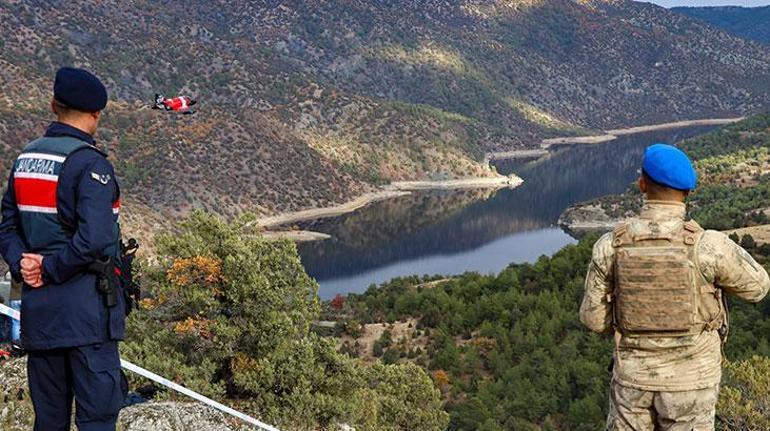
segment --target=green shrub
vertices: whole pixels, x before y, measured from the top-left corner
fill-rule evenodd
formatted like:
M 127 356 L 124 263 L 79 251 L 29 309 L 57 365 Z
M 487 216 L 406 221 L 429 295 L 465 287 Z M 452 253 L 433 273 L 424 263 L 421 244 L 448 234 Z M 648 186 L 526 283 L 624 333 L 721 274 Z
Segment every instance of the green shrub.
M 728 363 L 726 364 L 722 387 L 717 408 L 718 428 L 722 430 L 763 430 L 770 429 L 770 358 L 755 356 L 744 361 Z
M 211 215 L 196 213 L 180 225 L 178 231 L 158 238 L 158 263 L 148 266 L 143 281 L 148 297 L 142 301 L 143 309 L 132 314 L 128 321 L 128 341 L 121 347 L 124 357 L 216 399 L 220 399 L 288 429 L 316 429 L 346 423 L 362 430 L 388 430 L 399 421 L 408 425 L 404 429 L 441 430 L 448 421 L 448 415 L 441 410 L 440 396 L 426 373 L 418 367 L 376 365 L 368 368 L 337 352 L 332 341 L 310 332 L 310 325 L 319 315 L 317 285 L 304 271 L 293 243 L 287 241 L 267 242 L 249 227 L 252 219 L 241 219 L 230 225 Z M 411 419 L 403 413 L 417 408 L 425 410 Z M 406 380 L 410 383 L 397 391 L 391 387 Z M 363 405 L 374 408 L 374 412 L 361 412 Z

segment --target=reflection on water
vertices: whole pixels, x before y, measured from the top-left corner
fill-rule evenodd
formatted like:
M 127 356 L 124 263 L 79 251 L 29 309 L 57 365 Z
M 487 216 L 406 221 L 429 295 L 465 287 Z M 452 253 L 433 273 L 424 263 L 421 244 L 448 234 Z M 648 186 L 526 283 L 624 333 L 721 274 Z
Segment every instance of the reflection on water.
M 417 274 L 458 274 L 466 271 L 497 272 L 512 262 L 532 262 L 540 256 L 550 254 L 574 240 L 554 226 L 560 214 L 572 204 L 604 195 L 624 191 L 636 177 L 643 149 L 652 142 L 674 142 L 708 131 L 710 127 L 689 128 L 627 136 L 607 144 L 559 147 L 540 160 L 502 162 L 496 165 L 501 173 L 515 172 L 525 180 L 523 185 L 513 190 L 429 191 L 380 202 L 353 213 L 334 218 L 305 223 L 301 227 L 333 235 L 328 241 L 300 244 L 300 254 L 308 273 L 319 281 L 321 298 L 329 298 L 338 293 L 361 292 L 373 283 L 380 283 L 398 276 Z

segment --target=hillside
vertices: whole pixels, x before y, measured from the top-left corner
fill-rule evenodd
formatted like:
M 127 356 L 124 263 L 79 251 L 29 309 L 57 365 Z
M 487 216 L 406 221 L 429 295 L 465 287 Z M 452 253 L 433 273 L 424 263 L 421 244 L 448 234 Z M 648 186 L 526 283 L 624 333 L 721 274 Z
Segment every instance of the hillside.
M 613 340 L 586 331 L 578 321 L 578 309 L 583 292 L 584 276 L 596 235 L 592 234 L 548 257 L 544 256 L 532 264 L 512 264 L 497 275 L 470 273 L 449 277 L 402 277 L 369 289 L 363 294 L 337 298 L 329 303 L 323 320 L 335 321 L 340 351 L 371 361 L 377 359 L 393 364 L 416 363 L 428 371 L 440 389 L 451 419 L 448 430 L 600 430 L 605 420 L 610 373 L 606 371 Z M 744 227 L 730 234 L 766 268 L 770 265 L 770 245 L 764 237 L 750 235 L 770 230 L 770 114 L 760 114 L 678 144 L 694 159 L 701 183 L 689 200 L 688 213 L 706 228 L 724 230 Z M 770 300 L 755 304 L 730 301 L 731 335 L 725 351 L 727 361 L 717 413 L 717 430 L 768 429 L 765 371 L 770 364 Z M 590 201 L 568 211 L 561 219 L 572 223 L 596 221 L 596 215 L 609 222 L 638 213 L 641 202 L 638 190 L 631 188 L 626 194 Z M 576 212 L 581 210 L 595 219 L 574 219 Z
M 391 180 L 456 178 L 494 174 L 483 161 L 485 151 L 532 147 L 540 138 L 682 119 L 728 116 L 756 111 L 766 105 L 770 88 L 770 50 L 660 7 L 623 0 L 409 1 L 271 2 L 225 1 L 150 2 L 74 1 L 61 8 L 56 3 L 19 0 L 0 4 L 0 131 L 0 154 L 8 160 L 26 141 L 40 132 L 50 117 L 46 110 L 51 78 L 59 64 L 85 65 L 107 81 L 112 100 L 98 139 L 113 153 L 124 186 L 129 228 L 147 232 L 199 207 L 229 217 L 245 212 L 268 214 L 341 202 Z M 181 117 L 149 110 L 146 106 L 155 92 L 189 94 L 200 101 L 197 115 Z
M 601 430 L 606 417 L 609 374 L 606 370 L 612 347 L 612 340 L 589 332 L 578 322 L 578 309 L 583 292 L 584 276 L 596 235 L 589 235 L 577 244 L 566 247 L 549 257 L 543 256 L 532 264 L 513 264 L 495 276 L 470 273 L 449 277 L 402 277 L 369 289 L 363 294 L 336 298 L 328 303 L 323 319 L 335 323 L 340 350 L 370 362 L 377 359 L 393 364 L 416 363 L 431 373 L 440 389 L 451 419 L 448 430 Z M 766 268 L 770 263 L 770 243 L 746 234 L 768 230 L 767 210 L 770 206 L 770 114 L 761 114 L 683 142 L 679 145 L 694 158 L 701 184 L 689 201 L 689 213 L 707 229 L 727 229 L 756 226 L 730 234 Z M 731 300 L 731 335 L 725 351 L 728 360 L 717 412 L 717 430 L 767 429 L 765 372 L 760 371 L 770 366 L 770 300 L 754 305 Z M 639 193 L 633 189 L 621 196 L 611 196 L 584 204 L 610 220 L 635 214 L 640 205 Z
M 732 6 L 726 6 L 722 7 L 681 7 L 671 8 L 671 10 L 695 18 L 702 20 L 715 26 L 719 27 L 732 34 L 742 38 L 747 39 L 766 44 L 770 44 L 770 6 L 749 8 Z
M 369 289 L 363 295 L 350 295 L 330 308 L 328 318 L 339 320 L 341 350 L 370 362 L 375 359 L 394 364 L 416 363 L 431 373 L 452 418 L 447 429 L 451 431 L 514 430 L 593 431 L 605 428 L 610 375 L 607 369 L 612 355 L 613 343 L 611 337 L 591 333 L 579 322 L 578 310 L 583 293 L 584 277 L 596 235 L 531 264 L 513 264 L 495 276 L 470 273 L 434 282 L 417 276 L 397 279 Z M 719 430 L 766 430 L 768 425 L 766 388 L 770 353 L 770 302 L 766 300 L 758 305 L 730 301 L 731 333 L 726 348 L 726 371 L 718 407 L 717 422 Z M 770 258 L 770 246 L 748 249 L 766 268 Z M 372 333 L 380 336 L 369 349 Z
M 699 177 L 699 184 L 689 198 L 689 215 L 707 229 L 728 230 L 770 223 L 767 212 L 770 207 L 770 113 L 757 115 L 707 134 L 683 141 L 679 146 L 692 158 Z M 561 215 L 559 225 L 574 233 L 582 234 L 588 231 L 609 230 L 618 220 L 636 215 L 641 207 L 641 196 L 637 187 L 632 185 L 627 192 L 617 195 L 607 196 L 579 204 L 567 210 Z
M 304 272 L 295 244 L 285 240 L 267 241 L 255 233 L 252 215 L 230 222 L 196 211 L 171 231 L 158 235 L 158 258 L 142 260 L 141 282 L 144 290 L 140 308 L 130 314 L 126 323 L 126 340 L 120 344 L 121 358 L 156 372 L 190 389 L 286 431 L 387 431 L 402 430 L 445 431 L 450 416 L 443 410 L 440 395 L 428 373 L 413 364 L 365 364 L 336 351 L 334 343 L 311 332 L 311 325 L 319 318 L 318 284 Z M 244 423 L 224 415 L 171 390 L 155 386 L 135 373 L 127 373 L 130 388 L 148 401 L 123 409 L 118 431 L 246 430 Z M 26 431 L 32 429 L 33 418 L 23 359 L 0 359 L 0 428 L 4 431 Z

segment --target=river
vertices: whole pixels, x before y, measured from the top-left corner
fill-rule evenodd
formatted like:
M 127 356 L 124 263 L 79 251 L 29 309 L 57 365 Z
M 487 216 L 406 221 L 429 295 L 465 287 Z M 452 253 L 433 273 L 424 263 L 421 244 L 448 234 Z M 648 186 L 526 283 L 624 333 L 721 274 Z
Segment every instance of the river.
M 539 159 L 503 161 L 495 164 L 501 173 L 515 172 L 525 180 L 524 184 L 516 189 L 417 192 L 410 195 L 378 202 L 352 213 L 338 217 L 301 223 L 302 228 L 331 234 L 330 240 L 299 244 L 299 251 L 307 272 L 319 282 L 321 298 L 328 299 L 339 293 L 361 293 L 371 285 L 406 275 L 452 275 L 470 271 L 485 273 L 497 273 L 511 263 L 533 262 L 543 255 L 549 255 L 575 240 L 556 226 L 558 218 L 567 207 L 581 201 L 624 191 L 636 178 L 644 147 L 654 142 L 673 143 L 709 131 L 715 127 L 689 127 L 678 129 L 629 135 L 605 144 L 585 144 L 555 147 L 548 155 Z

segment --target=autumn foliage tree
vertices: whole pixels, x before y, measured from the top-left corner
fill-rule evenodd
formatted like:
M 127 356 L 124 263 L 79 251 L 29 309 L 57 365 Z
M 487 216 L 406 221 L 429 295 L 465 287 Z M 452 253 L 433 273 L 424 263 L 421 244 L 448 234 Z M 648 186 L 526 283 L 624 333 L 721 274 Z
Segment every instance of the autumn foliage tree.
M 337 294 L 329 303 L 331 307 L 335 310 L 339 311 L 340 309 L 341 311 L 344 306 L 345 302 L 345 297 L 340 294 Z
M 337 351 L 332 341 L 312 333 L 309 326 L 319 315 L 318 285 L 305 273 L 294 244 L 287 241 L 267 242 L 251 227 L 253 220 L 246 217 L 229 224 L 211 215 L 195 213 L 172 234 L 163 235 L 157 240 L 159 256 L 157 264 L 145 265 L 143 284 L 147 296 L 142 302 L 143 308 L 129 317 L 127 340 L 121 351 L 125 357 L 216 399 L 224 399 L 257 416 L 281 425 L 281 429 L 336 429 L 336 424 L 349 424 L 361 430 L 419 429 L 442 430 L 448 422 L 448 415 L 441 410 L 440 396 L 427 373 L 418 367 L 398 365 L 366 367 Z M 403 423 L 399 428 L 393 428 L 393 423 Z

